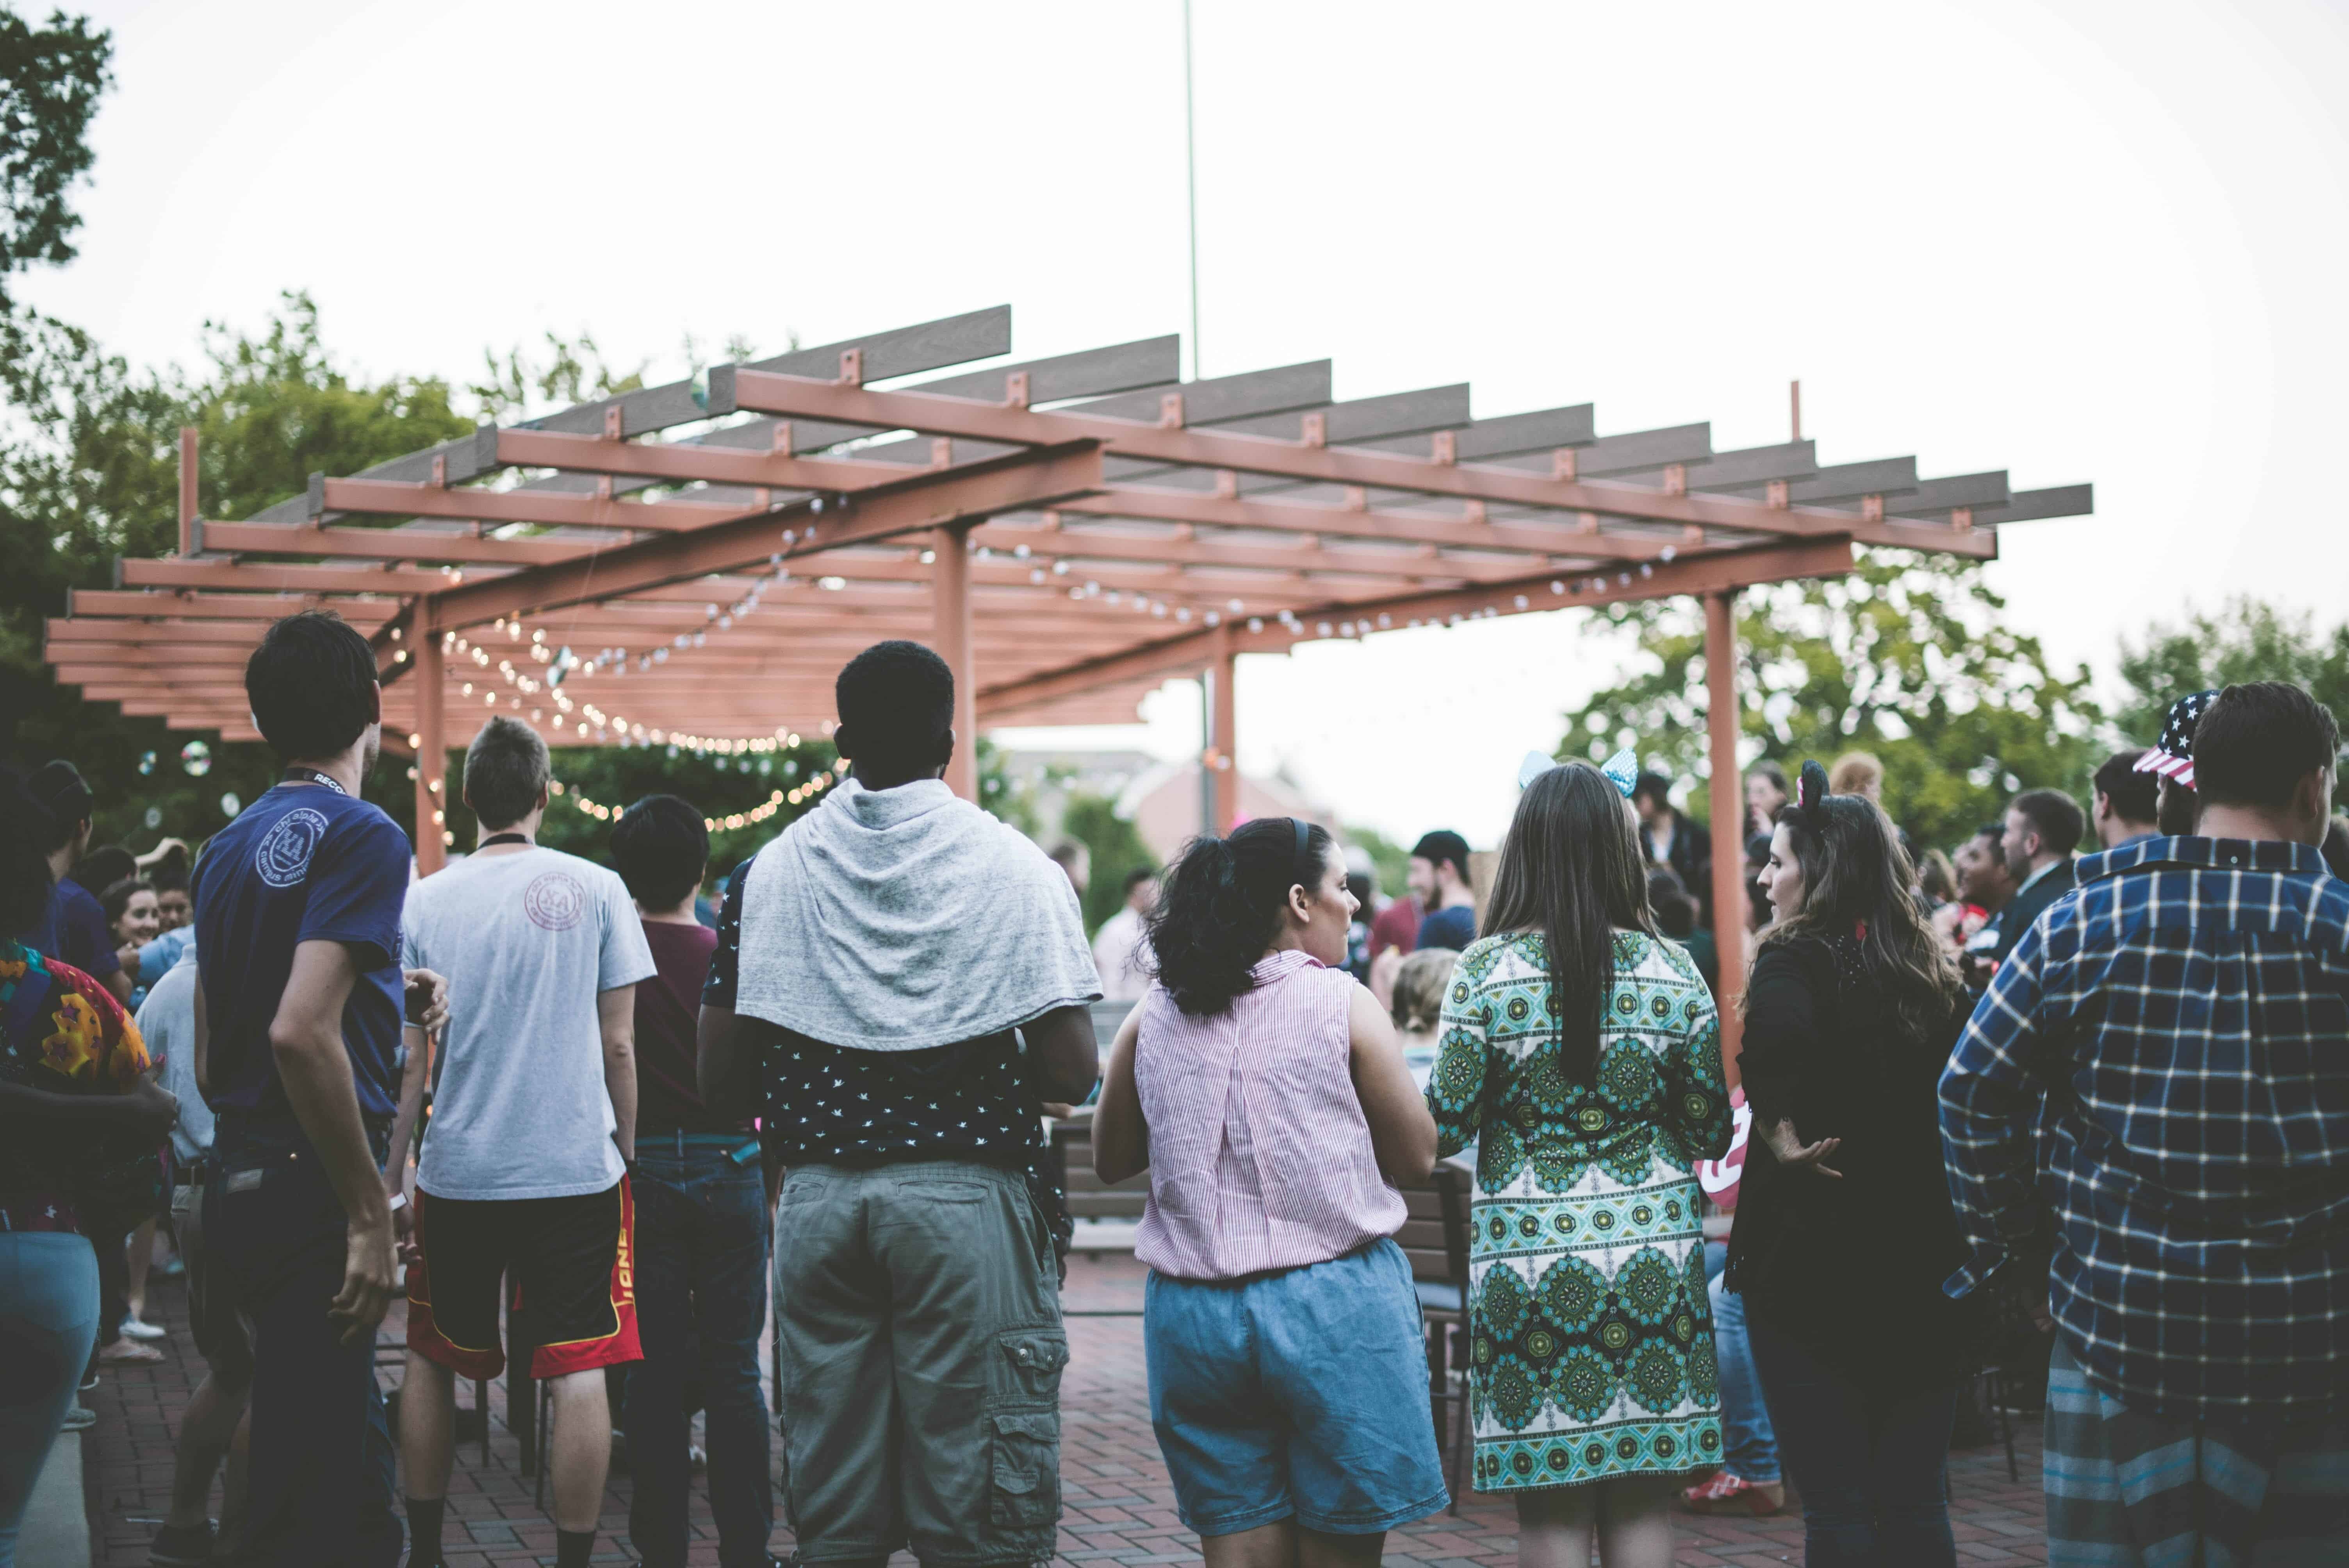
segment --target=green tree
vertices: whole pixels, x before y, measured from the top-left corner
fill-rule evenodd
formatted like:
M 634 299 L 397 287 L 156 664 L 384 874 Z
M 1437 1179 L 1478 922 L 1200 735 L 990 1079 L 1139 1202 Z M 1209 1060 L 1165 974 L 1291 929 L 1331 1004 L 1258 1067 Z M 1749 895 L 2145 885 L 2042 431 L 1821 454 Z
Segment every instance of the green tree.
M 1086 845 L 1090 861 L 1090 876 L 1082 904 L 1088 932 L 1094 931 L 1123 904 L 1123 883 L 1127 873 L 1137 869 L 1155 872 L 1160 868 L 1131 820 L 1117 814 L 1112 800 L 1091 792 L 1076 792 L 1068 799 L 1061 823 L 1061 833 Z
M 1769 755 L 1792 770 L 1807 758 L 1826 763 L 1847 749 L 1868 749 L 1885 763 L 1885 807 L 1923 847 L 1953 844 L 2018 789 L 2046 785 L 2081 792 L 2095 764 L 2100 717 L 2085 666 L 2068 675 L 2053 667 L 2036 640 L 2012 628 L 1978 564 L 1943 556 L 1865 550 L 1850 575 L 1751 589 L 1739 599 L 1741 763 Z M 1611 605 L 1589 623 L 1597 634 L 1630 633 L 1636 642 L 1630 674 L 1571 717 L 1557 754 L 1602 759 L 1622 747 L 1637 748 L 1645 766 L 1679 778 L 1708 779 L 1702 609 L 1694 600 L 1678 599 Z M 1691 815 L 1709 816 L 1705 789 L 1689 790 Z
M 207 324 L 204 359 L 196 370 L 135 370 L 79 329 L 22 311 L 0 323 L 0 383 L 9 395 L 0 436 L 0 747 L 26 764 L 65 755 L 80 766 L 97 795 L 100 840 L 150 844 L 160 832 L 200 840 L 268 786 L 276 771 L 264 747 L 212 740 L 193 774 L 179 759 L 190 737 L 57 686 L 42 659 L 46 619 L 64 614 L 68 589 L 109 587 L 116 558 L 162 554 L 176 547 L 177 428 L 192 423 L 202 434 L 200 492 L 206 515 L 238 517 L 303 490 L 311 470 L 346 473 L 471 428 L 439 380 L 399 377 L 367 381 L 346 371 L 324 346 L 315 304 L 295 293 L 257 333 Z M 369 789 L 387 803 L 406 799 L 404 782 L 385 769 Z
M 2113 717 L 2119 745 L 2150 745 L 2158 738 L 2169 704 L 2178 696 L 2240 682 L 2272 679 L 2292 681 L 2307 688 L 2349 732 L 2349 622 L 2321 633 L 2309 612 L 2295 613 L 2242 596 L 2228 601 L 2217 614 L 2191 614 L 2180 624 L 2153 625 L 2142 645 L 2123 644 L 2118 667 L 2124 696 Z M 2336 801 L 2349 800 L 2349 779 L 2336 791 Z
M 88 129 L 102 92 L 112 84 L 110 35 L 84 17 L 53 11 L 46 26 L 36 26 L 7 7 L 0 7 L 0 311 L 9 310 L 8 276 L 36 263 L 62 264 L 76 255 L 75 235 L 82 221 L 69 205 L 69 194 L 92 164 Z
M 1408 868 L 1409 852 L 1406 848 L 1389 840 L 1375 829 L 1350 825 L 1342 829 L 1340 836 L 1345 842 L 1368 853 L 1376 872 L 1380 892 L 1389 897 L 1401 896 L 1404 890 Z

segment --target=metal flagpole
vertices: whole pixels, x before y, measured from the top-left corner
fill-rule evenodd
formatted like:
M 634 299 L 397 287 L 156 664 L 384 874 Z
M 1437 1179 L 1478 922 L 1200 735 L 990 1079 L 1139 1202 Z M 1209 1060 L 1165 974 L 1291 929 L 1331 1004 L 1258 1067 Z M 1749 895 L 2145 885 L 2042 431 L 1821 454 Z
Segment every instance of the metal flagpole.
M 1191 10 L 1190 0 L 1183 0 L 1184 61 L 1185 67 L 1186 166 L 1186 191 L 1188 216 L 1191 372 L 1194 381 L 1202 376 L 1198 275 L 1195 118 Z

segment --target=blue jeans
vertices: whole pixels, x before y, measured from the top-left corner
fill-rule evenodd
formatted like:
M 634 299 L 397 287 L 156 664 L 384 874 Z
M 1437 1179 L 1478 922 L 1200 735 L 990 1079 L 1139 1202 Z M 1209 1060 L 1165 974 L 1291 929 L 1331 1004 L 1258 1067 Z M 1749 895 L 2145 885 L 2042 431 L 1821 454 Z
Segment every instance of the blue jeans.
M 70 1233 L 0 1232 L 0 1568 L 14 1568 L 19 1530 L 29 1499 L 77 1389 L 93 1346 L 98 1314 L 98 1269 L 90 1241 Z
M 1723 1469 L 1732 1475 L 1754 1483 L 1775 1483 L 1782 1478 L 1775 1436 L 1749 1343 L 1742 1295 L 1724 1290 L 1722 1282 L 1727 1244 L 1710 1241 L 1705 1248 L 1708 1291 L 1719 1369 L 1724 1446 Z
M 758 1345 L 767 1310 L 765 1203 L 760 1162 L 736 1163 L 730 1155 L 751 1136 L 668 1134 L 639 1137 L 635 1171 L 636 1314 L 643 1360 L 629 1368 L 621 1414 L 635 1483 L 629 1522 L 630 1538 L 648 1568 L 682 1568 L 687 1556 L 689 1411 L 697 1402 L 706 1408 L 709 1492 L 724 1568 L 766 1568 L 772 1510 L 767 1415 L 758 1365 Z
M 1775 1424 L 1805 1508 L 1806 1568 L 1953 1568 L 1956 1553 L 1946 1506 L 1946 1456 L 1959 1392 L 1954 1383 L 1892 1390 L 1863 1384 L 1826 1364 L 1805 1345 L 1759 1318 L 1749 1323 L 1749 1335 Z
M 395 1454 L 374 1369 L 373 1333 L 347 1346 L 326 1308 L 345 1280 L 347 1218 L 314 1149 L 296 1128 L 274 1128 L 222 1131 L 218 1143 L 220 1178 L 206 1186 L 203 1224 L 214 1270 L 208 1287 L 226 1292 L 253 1337 L 254 1354 L 246 1547 L 254 1568 L 390 1568 L 399 1558 L 405 1534 L 395 1512 Z

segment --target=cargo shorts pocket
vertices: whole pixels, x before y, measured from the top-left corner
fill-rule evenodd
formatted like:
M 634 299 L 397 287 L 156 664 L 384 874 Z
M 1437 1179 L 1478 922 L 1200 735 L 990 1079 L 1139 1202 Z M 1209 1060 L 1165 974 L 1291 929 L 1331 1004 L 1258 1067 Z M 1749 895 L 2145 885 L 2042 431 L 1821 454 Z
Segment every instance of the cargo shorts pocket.
M 1009 1331 L 999 1336 L 994 1394 L 1013 1402 L 1057 1401 L 1062 1371 L 1069 1359 L 1068 1341 L 1062 1330 L 1039 1327 Z
M 1058 1469 L 1060 1457 L 1060 1418 L 1056 1410 L 996 1412 L 991 1416 L 990 1453 L 990 1522 L 997 1526 L 1021 1530 L 1053 1526 L 1060 1519 L 1061 1504 Z

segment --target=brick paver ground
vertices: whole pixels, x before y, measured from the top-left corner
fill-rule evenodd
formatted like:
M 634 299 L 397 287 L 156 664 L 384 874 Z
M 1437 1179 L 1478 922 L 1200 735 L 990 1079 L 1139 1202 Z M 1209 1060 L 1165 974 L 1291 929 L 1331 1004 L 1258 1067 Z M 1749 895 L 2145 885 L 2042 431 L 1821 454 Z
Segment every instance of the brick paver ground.
M 1198 1542 L 1176 1522 L 1169 1484 L 1148 1423 L 1140 1319 L 1134 1316 L 1071 1317 L 1071 1362 L 1065 1377 L 1062 1478 L 1067 1504 L 1059 1563 L 1077 1564 L 1195 1563 Z M 88 1401 L 100 1417 L 84 1447 L 95 1563 L 109 1568 L 146 1564 L 148 1542 L 168 1501 L 174 1433 L 201 1363 L 186 1333 L 184 1296 L 172 1281 L 150 1284 L 150 1311 L 171 1330 L 163 1364 L 109 1371 Z M 450 1568 L 505 1568 L 554 1562 L 554 1525 L 533 1501 L 533 1481 L 519 1473 L 517 1446 L 506 1424 L 502 1382 L 492 1386 L 492 1456 L 484 1466 L 478 1440 L 460 1442 L 445 1537 Z M 1960 1561 L 1968 1567 L 2044 1563 L 2036 1422 L 2016 1434 L 2021 1482 L 2010 1482 L 1998 1448 L 1952 1455 L 1951 1490 Z M 1470 1498 L 1459 1516 L 1443 1514 L 1390 1533 L 1385 1563 L 1438 1568 L 1515 1563 L 1513 1509 Z M 1753 1565 L 1801 1561 L 1801 1528 L 1797 1519 L 1733 1520 L 1682 1516 L 1679 1563 Z M 1142 1274 L 1129 1254 L 1072 1258 L 1066 1304 L 1071 1310 L 1138 1308 Z M 607 1496 L 596 1563 L 633 1563 L 625 1537 L 629 1478 L 616 1472 Z M 717 1543 L 697 1477 L 692 1564 L 715 1566 Z M 772 1549 L 789 1557 L 788 1533 L 778 1527 Z M 460 1406 L 471 1404 L 470 1386 L 460 1384 Z M 398 1307 L 385 1331 L 399 1332 Z

